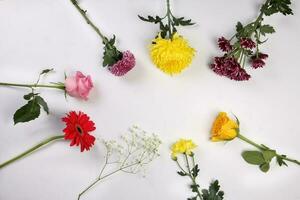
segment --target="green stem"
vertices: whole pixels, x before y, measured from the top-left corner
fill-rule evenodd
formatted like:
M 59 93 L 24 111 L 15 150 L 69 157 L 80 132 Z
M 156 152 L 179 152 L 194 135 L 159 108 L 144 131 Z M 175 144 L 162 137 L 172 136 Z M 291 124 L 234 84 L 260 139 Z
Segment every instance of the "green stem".
M 269 149 L 265 149 L 267 148 L 263 146 L 254 142 L 251 140 L 240 134 L 239 133 L 237 137 L 242 140 L 251 145 L 257 148 L 261 151 L 265 151 Z M 294 163 L 298 165 L 300 165 L 300 161 L 286 157 L 282 155 L 276 153 L 276 157 L 277 156 L 284 160 Z
M 86 13 L 87 11 L 82 9 L 78 4 L 77 0 L 70 0 L 74 6 L 79 12 L 84 19 L 85 19 L 86 23 L 90 25 L 93 29 L 100 37 L 105 44 L 108 44 L 108 41 L 106 37 L 102 34 L 97 26 L 87 17 Z
M 34 88 L 39 88 L 37 87 L 44 88 L 53 88 L 58 89 L 65 90 L 65 86 L 63 85 L 51 85 L 35 84 L 22 84 L 8 83 L 0 82 L 0 86 L 8 86 L 19 87 Z
M 192 181 L 193 185 L 198 185 L 196 181 L 196 179 L 192 174 L 192 173 L 189 162 L 187 154 L 183 154 L 185 155 L 185 158 L 189 174 L 188 174 Z M 197 187 L 197 192 L 196 190 L 197 196 L 201 199 L 199 200 L 203 200 L 203 198 L 200 191 L 199 192 L 199 187 Z
M 167 16 L 168 20 L 169 32 L 169 38 L 172 39 L 173 35 L 171 27 L 171 18 L 172 14 L 170 4 L 170 0 L 167 0 Z
M 34 146 L 26 151 L 11 159 L 1 164 L 0 165 L 0 169 L 18 160 L 35 151 L 41 147 L 47 144 L 56 140 L 59 140 L 64 138 L 63 134 L 58 136 L 54 136 L 47 139 Z
M 101 177 L 101 175 L 91 184 L 78 195 L 78 200 L 80 200 L 81 196 L 89 190 L 94 186 L 100 181 L 114 174 L 127 168 L 129 168 L 135 165 L 140 164 L 140 162 L 136 162 L 138 163 L 134 163 L 130 165 L 128 165 L 124 167 L 118 169 Z M 101 173 L 102 175 L 103 170 Z

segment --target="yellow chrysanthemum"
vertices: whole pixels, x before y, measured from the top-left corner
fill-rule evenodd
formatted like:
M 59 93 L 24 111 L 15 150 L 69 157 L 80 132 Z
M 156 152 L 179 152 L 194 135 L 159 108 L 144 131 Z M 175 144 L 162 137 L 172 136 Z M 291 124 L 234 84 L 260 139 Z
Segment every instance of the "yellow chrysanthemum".
M 220 112 L 213 124 L 211 132 L 211 140 L 215 142 L 221 141 L 225 141 L 234 139 L 238 134 L 238 130 L 239 126 L 236 121 L 233 120 L 229 118 L 225 112 Z
M 191 140 L 181 139 L 177 141 L 177 142 L 172 145 L 171 149 L 172 155 L 171 155 L 173 159 L 176 159 L 177 155 L 180 154 L 185 154 L 190 155 L 192 154 L 192 150 L 198 146 L 192 142 L 194 141 Z
M 160 69 L 166 73 L 171 75 L 180 73 L 181 71 L 187 67 L 191 63 L 193 58 L 195 54 L 195 50 L 189 46 L 188 41 L 181 36 L 176 33 L 175 32 L 172 39 L 165 39 L 160 36 L 160 35 L 155 39 L 153 41 L 151 45 L 150 52 L 151 58 L 154 64 Z

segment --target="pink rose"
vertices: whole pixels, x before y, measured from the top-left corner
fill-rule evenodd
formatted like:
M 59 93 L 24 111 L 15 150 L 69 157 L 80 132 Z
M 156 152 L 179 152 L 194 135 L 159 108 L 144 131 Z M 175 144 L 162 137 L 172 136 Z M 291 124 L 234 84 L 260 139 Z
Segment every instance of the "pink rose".
M 78 71 L 77 71 L 75 76 L 71 76 L 66 78 L 65 83 L 65 89 L 68 95 L 78 98 L 85 99 L 83 100 L 88 100 L 88 96 L 90 91 L 93 87 L 93 84 L 90 76 L 86 76 L 80 72 Z

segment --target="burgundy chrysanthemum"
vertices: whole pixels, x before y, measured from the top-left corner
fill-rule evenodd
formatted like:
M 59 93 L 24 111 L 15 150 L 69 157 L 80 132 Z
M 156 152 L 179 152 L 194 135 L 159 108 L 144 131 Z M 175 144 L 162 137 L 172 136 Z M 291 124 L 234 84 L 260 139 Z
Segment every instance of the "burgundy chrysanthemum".
M 220 49 L 224 52 L 228 52 L 232 50 L 232 46 L 229 41 L 230 40 L 225 39 L 227 38 L 222 37 L 218 39 L 218 45 Z
M 268 58 L 268 55 L 267 54 L 259 53 L 257 56 L 255 55 L 251 57 L 251 65 L 254 69 L 261 68 L 265 66 L 265 62 L 264 60 Z
M 86 114 L 82 112 L 78 112 L 78 115 L 75 111 L 71 111 L 66 117 L 62 118 L 62 121 L 66 123 L 66 127 L 63 131 L 65 134 L 64 140 L 71 140 L 71 142 L 70 146 L 75 146 L 73 145 L 79 146 L 80 144 L 81 152 L 85 150 L 90 150 L 90 148 L 94 145 L 95 137 L 89 134 L 89 132 L 93 131 L 96 129 L 94 125 L 95 125 Z
M 228 57 L 225 56 L 221 57 L 215 57 L 214 62 L 211 66 L 211 68 L 214 72 L 218 74 L 218 75 L 225 76 L 233 80 L 240 81 L 249 80 L 251 76 L 243 69 L 234 57 Z
M 110 72 L 116 76 L 122 76 L 124 75 L 134 67 L 136 62 L 135 63 L 135 58 L 133 54 L 129 51 L 126 51 L 122 53 L 122 59 L 118 61 L 118 62 L 113 65 L 109 67 L 108 68 Z
M 252 49 L 256 47 L 256 43 L 249 38 L 243 38 L 240 40 L 240 44 L 243 48 Z

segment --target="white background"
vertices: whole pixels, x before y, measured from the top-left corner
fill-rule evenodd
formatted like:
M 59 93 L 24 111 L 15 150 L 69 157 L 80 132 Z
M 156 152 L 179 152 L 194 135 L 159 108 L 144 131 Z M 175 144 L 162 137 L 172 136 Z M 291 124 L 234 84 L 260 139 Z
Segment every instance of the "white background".
M 98 37 L 86 23 L 68 0 L 0 0 L 0 64 L 1 68 L 0 81 L 30 83 L 36 80 L 38 74 L 42 69 L 52 67 L 56 69 L 56 73 L 47 76 L 42 82 L 63 81 L 64 73 L 71 74 L 78 70 L 91 75 L 96 86 L 87 103 L 71 98 L 65 100 L 62 92 L 53 90 L 39 90 L 48 103 L 52 113 L 48 116 L 43 113 L 40 118 L 31 123 L 13 125 L 12 117 L 15 110 L 25 103 L 22 97 L 28 90 L 21 88 L 0 88 L 0 162 L 5 161 L 51 135 L 60 133 L 64 126 L 60 119 L 69 110 L 81 110 L 89 114 L 96 124 L 98 130 L 93 133 L 99 138 L 116 138 L 126 131 L 132 124 L 137 124 L 145 130 L 159 134 L 164 143 L 161 148 L 161 157 L 148 166 L 145 179 L 142 175 L 119 174 L 99 184 L 82 198 L 91 200 L 106 199 L 183 200 L 191 195 L 186 178 L 179 177 L 176 173 L 177 167 L 170 157 L 169 146 L 179 138 L 192 138 L 199 146 L 196 151 L 201 170 L 199 180 L 202 187 L 207 187 L 211 180 L 219 179 L 227 200 L 254 200 L 300 200 L 299 182 L 300 176 L 299 166 L 279 167 L 273 164 L 269 173 L 261 173 L 256 166 L 250 166 L 241 159 L 240 152 L 252 147 L 238 140 L 228 143 L 210 143 L 209 132 L 213 121 L 219 110 L 234 113 L 241 119 L 241 131 L 250 138 L 277 149 L 281 153 L 300 159 L 300 129 L 299 51 L 300 47 L 299 4 L 295 1 L 293 8 L 296 15 L 286 17 L 279 15 L 269 17 L 266 21 L 275 26 L 277 33 L 271 36 L 262 50 L 270 55 L 265 69 L 249 70 L 253 78 L 247 82 L 235 82 L 215 75 L 208 67 L 212 57 L 220 54 L 215 41 L 220 36 L 230 37 L 234 32 L 236 21 L 248 22 L 256 17 L 262 0 L 213 0 L 207 1 L 185 0 L 173 0 L 173 11 L 176 16 L 186 16 L 197 22 L 196 26 L 180 28 L 180 33 L 189 39 L 191 45 L 197 50 L 197 54 L 191 66 L 180 75 L 171 77 L 158 70 L 150 61 L 147 48 L 158 30 L 157 26 L 140 21 L 136 15 L 164 15 L 165 5 L 163 0 L 84 0 L 80 1 L 82 7 L 88 10 L 88 14 L 107 36 L 117 35 L 119 48 L 123 50 L 129 49 L 134 52 L 137 59 L 137 67 L 124 77 L 115 77 L 101 67 L 103 47 Z M 103 159 L 103 152 L 99 141 L 90 152 L 80 153 L 78 148 L 70 148 L 66 142 L 57 142 L 5 168 L 0 170 L 0 200 L 73 200 L 77 198 L 77 194 L 98 175 Z

